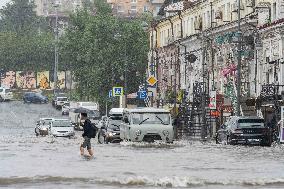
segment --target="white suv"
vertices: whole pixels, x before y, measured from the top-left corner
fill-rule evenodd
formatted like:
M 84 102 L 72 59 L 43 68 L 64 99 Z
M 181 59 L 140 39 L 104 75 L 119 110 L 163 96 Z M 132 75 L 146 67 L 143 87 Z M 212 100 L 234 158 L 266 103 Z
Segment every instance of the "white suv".
M 8 88 L 0 87 L 0 102 L 3 101 L 11 100 L 13 97 L 13 95 L 10 89 L 11 88 Z

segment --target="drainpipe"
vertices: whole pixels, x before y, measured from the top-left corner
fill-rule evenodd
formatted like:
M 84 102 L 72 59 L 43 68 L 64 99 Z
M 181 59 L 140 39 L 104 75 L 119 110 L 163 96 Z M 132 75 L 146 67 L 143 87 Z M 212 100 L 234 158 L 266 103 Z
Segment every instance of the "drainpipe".
M 183 24 L 181 15 L 181 11 L 179 11 L 178 14 L 180 21 L 181 25 L 180 23 L 181 29 L 181 36 L 179 37 L 183 38 Z
M 153 28 L 154 29 L 156 33 L 154 50 L 155 50 L 156 57 L 155 61 L 156 59 L 155 63 L 156 61 L 156 78 L 158 79 L 157 86 L 156 90 L 159 101 L 158 100 L 157 105 L 158 109 L 160 105 L 160 96 L 159 81 L 159 57 L 157 47 L 157 42 L 158 34 L 157 29 L 155 24 Z
M 173 23 L 171 19 L 169 17 L 169 20 L 171 24 L 171 34 L 172 36 L 170 37 L 174 37 L 174 32 Z

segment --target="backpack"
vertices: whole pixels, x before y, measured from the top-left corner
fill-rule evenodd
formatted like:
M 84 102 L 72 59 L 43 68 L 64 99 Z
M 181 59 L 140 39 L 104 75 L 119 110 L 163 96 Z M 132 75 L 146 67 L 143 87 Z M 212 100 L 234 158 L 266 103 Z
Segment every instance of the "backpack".
M 94 123 L 91 123 L 92 132 L 91 133 L 91 138 L 95 138 L 97 133 L 98 129 L 95 125 Z

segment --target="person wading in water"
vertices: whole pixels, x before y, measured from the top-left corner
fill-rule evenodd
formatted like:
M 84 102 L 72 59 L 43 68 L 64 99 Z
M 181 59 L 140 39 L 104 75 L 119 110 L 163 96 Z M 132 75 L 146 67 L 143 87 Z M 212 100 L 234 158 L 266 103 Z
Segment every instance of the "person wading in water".
M 84 120 L 85 120 L 83 128 L 83 132 L 82 137 L 84 138 L 84 142 L 81 144 L 80 148 L 80 152 L 83 157 L 84 153 L 84 148 L 87 148 L 88 152 L 91 158 L 92 156 L 93 158 L 93 151 L 91 147 L 91 138 L 94 138 L 95 132 L 91 122 L 88 118 L 87 115 L 87 113 L 81 113 L 81 119 Z

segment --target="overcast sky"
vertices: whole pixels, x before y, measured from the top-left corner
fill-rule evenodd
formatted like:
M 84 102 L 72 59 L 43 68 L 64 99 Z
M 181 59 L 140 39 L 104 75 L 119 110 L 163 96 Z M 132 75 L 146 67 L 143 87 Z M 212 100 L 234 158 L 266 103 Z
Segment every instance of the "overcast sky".
M 9 0 L 0 0 L 0 8 L 1 8 L 5 5 L 7 5 L 5 4 L 11 1 Z

